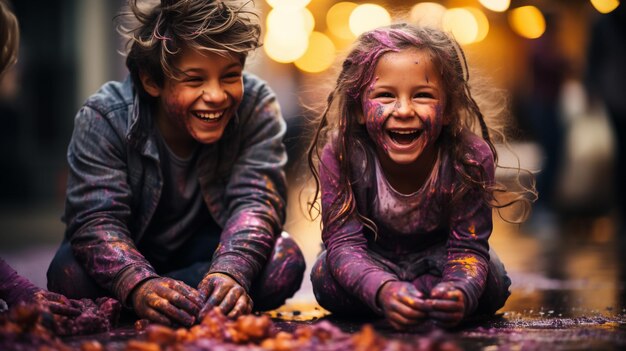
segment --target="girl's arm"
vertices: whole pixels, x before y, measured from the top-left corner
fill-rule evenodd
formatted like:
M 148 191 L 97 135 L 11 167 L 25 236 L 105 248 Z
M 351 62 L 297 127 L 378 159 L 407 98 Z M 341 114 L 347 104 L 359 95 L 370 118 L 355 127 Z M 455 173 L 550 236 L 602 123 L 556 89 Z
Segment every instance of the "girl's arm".
M 478 300 L 484 289 L 488 271 L 489 255 L 489 247 L 488 240 L 492 231 L 492 209 L 483 199 L 482 190 L 475 189 L 467 192 L 451 210 L 450 223 L 451 231 L 447 245 L 448 259 L 444 267 L 443 282 L 449 282 L 464 293 L 466 302 L 465 315 L 469 315 L 476 309 Z M 474 149 L 474 158 L 484 170 L 486 184 L 493 184 L 495 171 L 494 161 L 490 150 L 486 144 L 482 143 Z
M 400 280 L 397 276 L 384 270 L 375 260 L 371 258 L 367 248 L 367 241 L 364 235 L 363 227 L 355 212 L 342 222 L 332 221 L 331 205 L 337 201 L 344 192 L 338 184 L 339 174 L 339 163 L 337 155 L 334 153 L 332 144 L 328 144 L 323 150 L 319 168 L 321 192 L 323 231 L 321 236 L 327 251 L 327 264 L 338 283 L 348 292 L 356 296 L 374 311 L 382 316 L 383 312 L 377 302 L 377 295 L 380 289 L 386 282 Z M 356 199 L 356 201 L 364 201 L 364 199 Z

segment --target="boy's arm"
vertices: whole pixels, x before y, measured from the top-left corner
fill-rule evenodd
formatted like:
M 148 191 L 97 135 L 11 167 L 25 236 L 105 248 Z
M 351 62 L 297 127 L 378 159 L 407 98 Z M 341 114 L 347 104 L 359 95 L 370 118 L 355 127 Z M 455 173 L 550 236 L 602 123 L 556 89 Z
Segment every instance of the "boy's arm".
M 482 190 L 472 189 L 467 192 L 451 210 L 450 223 L 451 232 L 447 244 L 448 259 L 444 267 L 442 283 L 448 282 L 464 292 L 466 300 L 465 315 L 469 315 L 476 309 L 478 300 L 484 289 L 488 272 L 489 258 L 489 247 L 488 240 L 491 234 L 493 226 L 492 221 L 492 208 L 483 199 Z M 484 171 L 486 184 L 493 184 L 495 171 L 494 161 L 488 148 L 485 143 L 478 164 Z
M 322 238 L 327 250 L 327 263 L 334 277 L 342 287 L 365 303 L 374 311 L 381 315 L 383 312 L 377 302 L 377 295 L 384 284 L 390 281 L 399 281 L 398 277 L 386 271 L 370 257 L 367 247 L 367 240 L 363 233 L 363 225 L 358 219 L 355 212 L 342 221 L 338 221 L 331 219 L 337 213 L 331 213 L 331 205 L 337 201 L 343 193 L 338 183 L 340 169 L 338 159 L 332 148 L 332 144 L 328 144 L 323 150 L 319 167 L 320 179 L 323 229 Z M 357 206 L 355 202 L 355 211 Z
M 262 269 L 274 246 L 277 236 L 281 232 L 285 217 L 286 195 L 286 182 L 284 168 L 287 158 L 285 147 L 282 141 L 286 128 L 278 103 L 273 96 L 261 104 L 250 117 L 241 122 L 243 131 L 242 149 L 235 163 L 224 195 L 228 219 L 221 235 L 220 244 L 214 254 L 209 273 L 222 273 L 231 276 L 249 293 L 252 281 Z
M 75 120 L 75 125 L 67 156 L 69 168 L 65 216 L 67 227 L 67 236 L 71 243 L 74 255 L 90 276 L 94 278 L 99 285 L 110 291 L 123 303 L 127 304 L 130 292 L 141 282 L 157 275 L 146 259 L 140 254 L 131 238 L 127 225 L 131 211 L 130 206 L 132 193 L 128 183 L 125 136 L 118 133 L 107 118 L 92 108 L 85 106 L 79 112 Z

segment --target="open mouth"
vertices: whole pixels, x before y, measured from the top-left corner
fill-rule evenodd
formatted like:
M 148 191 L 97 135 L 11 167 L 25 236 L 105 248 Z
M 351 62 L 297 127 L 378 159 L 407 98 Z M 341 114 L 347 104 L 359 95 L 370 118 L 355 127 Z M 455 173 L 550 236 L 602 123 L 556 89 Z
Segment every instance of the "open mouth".
M 204 121 L 210 122 L 214 122 L 218 121 L 223 117 L 225 110 L 221 110 L 223 111 L 208 112 L 204 111 L 196 111 L 192 112 L 192 115 L 197 118 Z
M 399 145 L 409 145 L 417 140 L 421 136 L 422 131 L 417 129 L 412 129 L 408 130 L 387 130 L 387 133 L 392 141 Z

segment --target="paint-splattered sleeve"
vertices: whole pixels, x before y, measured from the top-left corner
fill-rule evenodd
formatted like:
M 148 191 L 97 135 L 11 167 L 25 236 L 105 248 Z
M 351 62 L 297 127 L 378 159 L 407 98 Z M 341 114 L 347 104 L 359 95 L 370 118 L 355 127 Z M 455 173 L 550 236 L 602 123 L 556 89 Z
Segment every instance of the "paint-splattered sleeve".
M 333 151 L 333 147 L 330 143 L 323 150 L 319 168 L 322 197 L 322 215 L 323 227 L 322 238 L 327 251 L 327 264 L 335 280 L 348 292 L 356 296 L 370 307 L 375 312 L 382 315 L 382 311 L 376 301 L 378 291 L 385 282 L 400 280 L 397 276 L 382 269 L 380 265 L 369 256 L 367 246 L 367 240 L 363 233 L 364 227 L 354 214 L 342 221 L 332 219 L 336 214 L 331 211 L 331 205 L 340 199 L 342 195 L 338 184 L 339 166 L 338 159 Z M 364 199 L 358 199 L 355 201 L 364 201 Z
M 270 254 L 284 222 L 286 201 L 286 181 L 283 169 L 287 159 L 285 147 L 282 141 L 286 128 L 278 103 L 273 95 L 256 108 L 250 118 L 243 122 L 243 147 L 232 170 L 225 194 L 225 200 L 229 216 L 221 235 L 220 244 L 214 255 L 209 273 L 224 273 L 234 278 L 248 291 L 253 280 L 261 270 Z
M 451 210 L 450 223 L 451 231 L 447 246 L 447 262 L 444 267 L 443 282 L 450 282 L 465 293 L 466 299 L 466 314 L 470 314 L 476 309 L 478 300 L 484 289 L 488 271 L 489 253 L 489 247 L 488 240 L 492 231 L 492 209 L 483 199 L 481 193 L 477 190 L 469 190 Z M 473 158 L 475 163 L 484 169 L 485 181 L 489 184 L 493 183 L 495 171 L 493 157 L 489 148 L 483 141 L 473 143 L 467 155 Z
M 125 303 L 131 290 L 143 280 L 157 276 L 150 264 L 137 250 L 131 238 L 127 225 L 130 214 L 131 191 L 127 179 L 126 148 L 124 136 L 117 133 L 107 118 L 94 109 L 85 106 L 79 112 L 75 120 L 75 124 L 67 155 L 69 170 L 66 198 L 65 220 L 67 224 L 66 232 L 76 258 L 100 286 L 110 291 L 121 301 Z

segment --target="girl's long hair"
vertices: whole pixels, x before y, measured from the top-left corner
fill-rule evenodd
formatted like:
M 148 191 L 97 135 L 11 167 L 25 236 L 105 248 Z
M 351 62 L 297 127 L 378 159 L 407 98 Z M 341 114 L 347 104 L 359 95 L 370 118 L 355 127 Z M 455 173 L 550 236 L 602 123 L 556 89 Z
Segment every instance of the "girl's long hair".
M 417 27 L 402 23 L 364 33 L 358 39 L 344 61 L 333 89 L 327 97 L 325 109 L 320 115 L 316 130 L 308 150 L 308 163 L 315 182 L 315 193 L 307 208 L 311 217 L 315 217 L 321 212 L 318 201 L 320 197 L 320 180 L 318 167 L 325 167 L 320 157 L 321 149 L 330 141 L 339 160 L 339 198 L 323 214 L 323 223 L 343 221 L 355 213 L 363 224 L 376 232 L 375 224 L 360 213 L 356 207 L 352 186 L 362 175 L 352 173 L 351 161 L 355 150 L 367 148 L 371 143 L 365 127 L 357 122 L 357 113 L 361 108 L 361 95 L 372 80 L 376 65 L 381 56 L 389 52 L 395 52 L 410 48 L 425 50 L 430 54 L 435 65 L 439 68 L 447 101 L 444 112 L 451 122 L 443 128 L 438 141 L 442 148 L 446 148 L 452 156 L 457 175 L 462 185 L 452 201 L 457 201 L 471 189 L 482 189 L 483 200 L 498 211 L 501 217 L 509 222 L 518 223 L 526 219 L 530 211 L 530 203 L 536 199 L 533 174 L 519 167 L 497 167 L 514 170 L 516 175 L 513 191 L 503 184 L 487 182 L 488 178 L 481 166 L 466 156 L 466 150 L 461 140 L 461 131 L 469 130 L 482 137 L 493 153 L 494 161 L 498 166 L 498 156 L 494 141 L 508 146 L 504 132 L 504 124 L 500 122 L 503 104 L 488 104 L 494 95 L 490 91 L 489 99 L 481 100 L 482 110 L 477 100 L 482 95 L 470 88 L 469 71 L 464 52 L 455 40 L 442 31 L 426 27 Z M 521 212 L 516 219 L 504 218 L 499 210 L 516 204 L 521 206 Z M 522 173 L 526 173 L 530 182 L 525 185 L 520 181 Z

